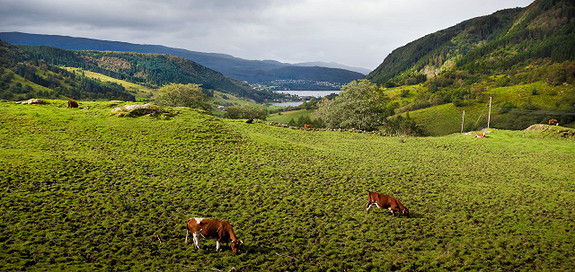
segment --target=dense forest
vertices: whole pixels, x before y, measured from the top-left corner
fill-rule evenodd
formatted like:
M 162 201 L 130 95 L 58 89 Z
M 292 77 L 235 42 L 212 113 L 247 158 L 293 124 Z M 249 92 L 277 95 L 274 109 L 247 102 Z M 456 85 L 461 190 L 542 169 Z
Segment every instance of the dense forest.
M 16 47 L 0 42 L 0 52 L 2 52 L 0 59 L 0 99 L 19 100 L 35 97 L 50 98 L 94 99 L 116 99 L 128 101 L 135 101 L 135 96 L 129 93 L 120 85 L 109 82 L 104 82 L 75 73 L 68 71 L 34 56 Z
M 559 63 L 575 60 L 575 3 L 567 0 L 538 0 L 527 7 L 499 11 L 491 15 L 471 19 L 449 28 L 423 37 L 393 51 L 378 68 L 366 77 L 372 81 L 388 87 L 416 84 L 439 78 L 455 77 L 462 80 L 468 85 L 480 81 L 486 77 L 499 74 L 513 75 L 519 70 L 530 65 L 534 76 L 523 81 L 537 80 L 542 69 L 550 63 Z
M 133 100 L 133 97 L 113 94 L 109 92 L 125 91 L 121 86 L 114 84 L 81 77 L 80 83 L 60 86 L 50 77 L 56 74 L 63 78 L 71 78 L 73 74 L 58 67 L 73 67 L 91 71 L 119 79 L 143 85 L 152 88 L 157 88 L 170 83 L 189 84 L 187 83 L 201 84 L 203 89 L 216 90 L 261 102 L 278 96 L 271 91 L 259 91 L 246 84 L 224 76 L 217 72 L 191 61 L 173 56 L 156 54 L 126 53 L 95 51 L 75 51 L 43 46 L 14 46 L 3 43 L 3 50 L 7 52 L 3 66 L 8 69 L 3 73 L 8 74 L 12 72 L 21 76 L 25 79 L 55 91 L 47 96 L 64 96 L 78 99 L 91 98 L 97 98 Z M 10 94 L 19 87 L 17 83 L 3 89 L 3 98 L 11 100 Z M 36 92 L 40 96 L 46 96 L 48 90 Z M 98 95 L 87 95 L 81 93 L 98 93 Z M 6 76 L 5 83 L 11 80 L 10 76 Z M 93 87 L 94 83 L 102 87 Z

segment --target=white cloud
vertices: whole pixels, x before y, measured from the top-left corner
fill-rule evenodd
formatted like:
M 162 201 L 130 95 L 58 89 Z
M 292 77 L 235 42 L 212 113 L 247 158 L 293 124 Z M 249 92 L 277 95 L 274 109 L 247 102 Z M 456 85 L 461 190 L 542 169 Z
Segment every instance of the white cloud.
M 178 47 L 196 51 L 225 53 L 248 59 L 273 59 L 281 61 L 331 61 L 373 69 L 394 49 L 427 34 L 449 27 L 467 19 L 492 13 L 501 9 L 528 5 L 531 0 L 438 0 L 434 1 L 418 0 L 358 0 L 354 1 L 336 0 L 245 0 L 241 1 L 169 0 L 163 1 L 147 0 L 0 0 L 0 31 L 15 31 L 85 37 Z

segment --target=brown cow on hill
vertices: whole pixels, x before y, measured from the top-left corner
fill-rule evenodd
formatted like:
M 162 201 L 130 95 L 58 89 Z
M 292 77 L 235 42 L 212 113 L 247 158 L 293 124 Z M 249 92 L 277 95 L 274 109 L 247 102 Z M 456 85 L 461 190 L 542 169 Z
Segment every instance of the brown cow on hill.
M 310 124 L 304 124 L 304 128 L 309 129 L 313 128 L 312 127 Z
M 242 240 L 238 240 L 233 231 L 231 224 L 226 221 L 203 218 L 189 218 L 186 223 L 186 227 L 187 231 L 185 241 L 186 246 L 188 243 L 188 236 L 191 231 L 194 243 L 196 248 L 200 249 L 199 241 L 200 237 L 216 239 L 216 251 L 218 251 L 221 243 L 226 243 L 231 242 L 230 245 L 234 255 L 236 255 L 239 247 L 243 242 Z
M 368 202 L 366 206 L 367 213 L 369 213 L 369 209 L 375 204 L 378 208 L 388 208 L 393 216 L 397 212 L 399 216 L 404 215 L 409 218 L 409 210 L 403 205 L 400 202 L 397 198 L 383 194 L 375 192 L 368 192 Z
M 549 121 L 549 125 L 553 125 L 558 126 L 558 121 L 555 119 L 550 119 Z
M 78 106 L 79 106 L 77 102 L 73 100 L 68 100 L 68 106 L 66 107 L 71 108 L 78 108 Z

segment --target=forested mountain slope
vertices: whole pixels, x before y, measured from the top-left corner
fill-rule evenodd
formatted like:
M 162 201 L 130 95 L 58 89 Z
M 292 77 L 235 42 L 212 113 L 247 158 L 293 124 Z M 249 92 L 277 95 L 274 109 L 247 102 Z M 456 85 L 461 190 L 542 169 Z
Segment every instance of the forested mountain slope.
M 122 86 L 111 82 L 104 82 L 87 77 L 48 63 L 16 47 L 0 42 L 0 99 L 17 100 L 22 100 L 35 97 L 40 98 L 97 99 L 114 99 L 130 101 L 136 100 L 134 94 L 130 93 Z
M 463 131 L 485 128 L 488 124 L 488 113 L 491 112 L 491 126 L 504 129 L 523 129 L 535 123 L 544 123 L 553 118 L 567 125 L 575 123 L 575 15 L 575 2 L 563 0 L 537 0 L 527 7 L 499 11 L 491 15 L 471 19 L 444 30 L 423 37 L 393 51 L 378 68 L 368 75 L 367 79 L 380 85 L 395 102 L 395 114 L 408 114 L 433 135 L 442 135 L 461 131 L 463 110 L 467 113 Z M 489 111 L 490 96 L 493 103 L 493 110 Z
M 403 85 L 422 82 L 437 77 L 454 76 L 471 82 L 480 80 L 481 76 L 505 73 L 510 74 L 530 64 L 540 66 L 544 62 L 560 63 L 564 61 L 575 59 L 575 2 L 567 0 L 538 0 L 527 7 L 499 11 L 491 15 L 471 19 L 449 28 L 423 37 L 393 51 L 380 66 L 369 74 L 367 78 L 380 84 L 395 85 Z
M 277 85 L 283 88 L 285 84 L 297 89 L 332 89 L 337 88 L 353 80 L 364 78 L 364 74 L 346 69 L 327 67 L 322 67 L 321 62 L 314 66 L 304 65 L 293 65 L 271 60 L 248 60 L 225 54 L 199 52 L 157 45 L 145 45 L 122 42 L 52 35 L 31 34 L 16 32 L 2 32 L 0 36 L 0 40 L 19 45 L 43 45 L 72 50 L 91 50 L 148 53 L 168 54 L 191 60 L 223 74 L 238 80 L 269 85 Z M 329 83 L 326 87 L 325 82 Z
M 24 64 L 35 66 L 40 66 L 36 74 L 41 74 L 43 69 L 50 67 L 75 67 L 103 74 L 111 77 L 136 83 L 155 88 L 171 83 L 180 83 L 184 84 L 191 83 L 201 84 L 204 89 L 210 89 L 232 94 L 261 102 L 276 96 L 272 92 L 255 90 L 249 85 L 227 77 L 206 67 L 189 60 L 168 55 L 156 54 L 129 53 L 94 51 L 75 51 L 43 46 L 13 46 L 3 45 L 4 50 L 10 51 L 11 61 L 6 62 L 7 68 Z

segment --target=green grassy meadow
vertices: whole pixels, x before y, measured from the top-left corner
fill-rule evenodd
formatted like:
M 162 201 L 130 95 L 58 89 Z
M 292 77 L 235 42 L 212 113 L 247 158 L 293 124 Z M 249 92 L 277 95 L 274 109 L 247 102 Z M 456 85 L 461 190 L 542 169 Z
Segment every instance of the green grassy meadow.
M 65 101 L 51 100 L 49 105 L 39 106 L 0 102 L 0 270 L 130 270 L 199 271 L 203 270 L 270 271 L 360 271 L 415 270 L 448 271 L 478 270 L 495 271 L 566 271 L 575 269 L 575 145 L 570 139 L 543 138 L 534 132 L 495 130 L 484 139 L 458 134 L 437 137 L 405 138 L 404 144 L 394 137 L 347 132 L 299 130 L 270 126 L 262 122 L 247 124 L 241 120 L 227 120 L 176 107 L 179 114 L 167 120 L 144 117 L 132 118 L 110 116 L 110 110 L 123 102 L 82 102 L 79 109 L 65 109 Z M 204 241 L 201 251 L 184 245 L 186 219 L 192 217 L 210 217 L 229 221 L 244 245 L 236 257 L 227 246 L 216 253 L 214 240 Z M 372 209 L 368 216 L 364 209 L 370 189 L 398 197 L 410 210 L 411 218 L 393 217 L 388 211 Z

